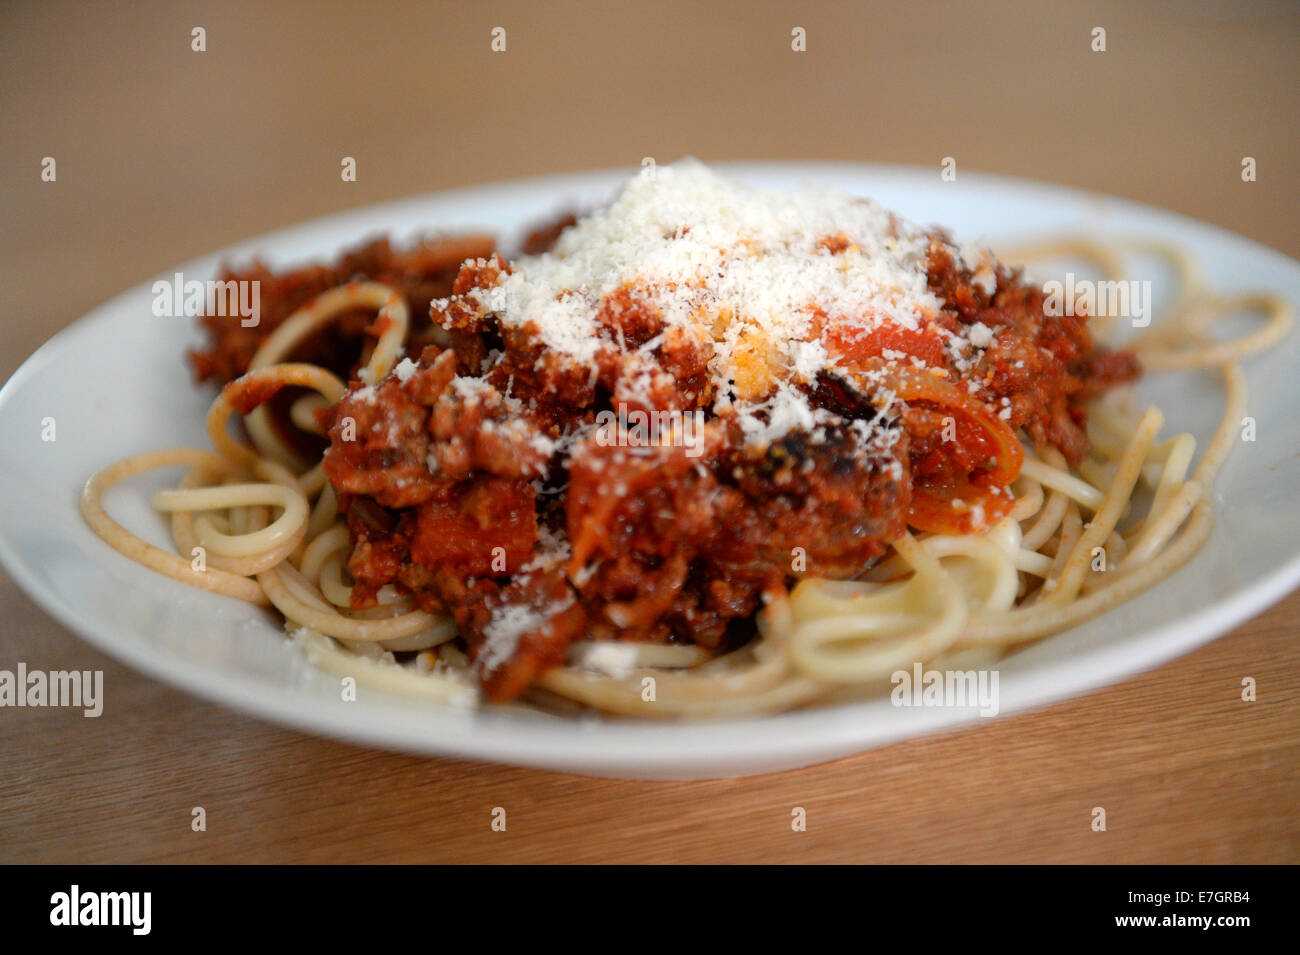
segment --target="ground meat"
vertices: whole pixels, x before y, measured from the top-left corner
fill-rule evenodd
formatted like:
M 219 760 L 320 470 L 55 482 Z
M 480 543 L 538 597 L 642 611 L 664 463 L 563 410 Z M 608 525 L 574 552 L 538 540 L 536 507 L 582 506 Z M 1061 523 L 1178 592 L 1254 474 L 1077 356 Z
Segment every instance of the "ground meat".
M 404 383 L 392 377 L 372 386 L 354 386 L 334 410 L 324 471 L 340 493 L 357 541 L 350 561 L 356 606 L 367 606 L 388 582 L 416 594 L 419 607 L 454 613 L 475 660 L 487 642 L 492 606 L 507 606 L 528 562 L 547 557 L 539 546 L 533 479 L 565 482 L 562 507 L 553 507 L 552 535 L 571 542 L 569 598 L 563 626 L 543 620 L 504 664 L 509 675 L 484 672 L 488 693 L 515 693 L 545 660 L 560 658 L 579 616 L 588 636 L 721 645 L 733 620 L 752 616 L 763 593 L 805 573 L 839 578 L 857 573 L 902 531 L 908 485 L 885 460 L 864 464 L 847 429 L 851 416 L 831 416 L 816 435 L 795 433 L 760 451 L 744 447 L 734 422 L 711 421 L 692 447 L 604 447 L 592 431 L 570 444 L 565 465 L 555 465 L 545 453 L 556 432 L 554 422 L 478 379 L 459 378 L 454 353 L 430 348 Z M 387 525 L 356 509 L 363 501 L 397 514 Z M 897 445 L 889 462 L 905 460 L 906 441 Z M 847 414 L 875 416 L 869 404 Z
M 244 269 L 222 268 L 220 281 L 255 281 L 259 283 L 259 324 L 242 328 L 239 316 L 204 316 L 199 321 L 209 340 L 206 347 L 188 352 L 197 379 L 222 385 L 244 373 L 261 343 L 287 318 L 318 295 L 354 279 L 372 280 L 392 286 L 408 301 L 412 327 L 407 350 L 417 350 L 435 336 L 428 320 L 428 304 L 433 298 L 449 294 L 463 260 L 492 254 L 495 240 L 482 234 L 424 240 L 406 249 L 394 249 L 387 238 L 378 238 L 344 253 L 332 264 L 307 266 L 279 273 L 256 261 Z M 322 331 L 303 342 L 293 353 L 293 359 L 320 365 L 347 379 L 361 362 L 366 340 L 366 330 L 374 318 L 372 311 L 360 310 L 342 315 Z

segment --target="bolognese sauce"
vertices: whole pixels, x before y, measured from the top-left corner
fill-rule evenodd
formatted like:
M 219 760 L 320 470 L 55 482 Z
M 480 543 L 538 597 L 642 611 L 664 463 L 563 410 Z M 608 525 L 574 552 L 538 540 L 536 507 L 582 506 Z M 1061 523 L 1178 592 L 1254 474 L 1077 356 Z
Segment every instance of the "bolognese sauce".
M 429 300 L 448 294 L 464 259 L 493 254 L 495 242 L 491 235 L 469 234 L 423 239 L 406 248 L 395 248 L 387 238 L 376 238 L 342 253 L 334 262 L 277 272 L 258 260 L 243 268 L 222 267 L 219 282 L 259 282 L 259 312 L 257 324 L 245 327 L 237 316 L 203 315 L 199 323 L 207 338 L 207 346 L 189 351 L 190 362 L 198 381 L 223 385 L 245 373 L 257 349 L 276 328 L 315 297 L 350 281 L 364 279 L 389 285 L 406 299 L 413 319 L 412 341 L 419 342 L 432 334 L 427 320 Z M 297 346 L 294 357 L 347 377 L 363 363 L 364 342 L 375 337 L 372 312 L 357 308 Z
M 352 608 L 374 607 L 380 588 L 393 584 L 423 610 L 452 615 L 490 699 L 514 699 L 580 639 L 692 643 L 714 649 L 739 640 L 762 601 L 804 576 L 850 579 L 870 567 L 907 528 L 946 533 L 979 532 L 1008 512 L 1026 443 L 1076 462 L 1087 450 L 1082 401 L 1139 373 L 1132 355 L 1095 347 L 1083 316 L 1046 315 L 1042 292 L 983 251 L 959 248 L 944 232 L 918 230 L 866 200 L 823 191 L 778 196 L 736 186 L 686 162 L 633 180 L 610 205 L 538 241 L 514 263 L 487 253 L 470 255 L 433 300 L 428 328 L 388 376 L 371 384 L 354 381 L 340 403 L 322 412 L 330 443 L 323 464 L 351 533 Z M 286 316 L 306 294 L 339 278 L 336 270 L 285 290 Z M 237 368 L 239 347 L 234 343 L 199 369 L 217 378 Z M 637 421 L 667 421 L 652 442 Z M 438 282 L 398 285 L 412 295 Z

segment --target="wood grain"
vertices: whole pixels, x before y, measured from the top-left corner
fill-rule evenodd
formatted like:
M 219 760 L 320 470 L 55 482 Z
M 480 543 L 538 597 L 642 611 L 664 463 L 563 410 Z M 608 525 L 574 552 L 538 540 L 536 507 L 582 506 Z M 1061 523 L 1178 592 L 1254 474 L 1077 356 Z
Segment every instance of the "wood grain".
M 602 14 L 570 4 L 524 5 L 145 4 L 99 9 L 59 3 L 8 4 L 0 14 L 0 103 L 5 121 L 0 161 L 0 376 L 8 376 L 39 343 L 101 301 L 175 263 L 261 231 L 347 207 L 459 184 L 659 158 L 830 158 L 929 164 L 954 155 L 961 170 L 984 170 L 1078 185 L 1165 206 L 1300 255 L 1295 116 L 1300 114 L 1299 18 L 1288 4 L 1071 4 L 1060 0 L 996 14 L 950 3 L 857 5 L 635 4 Z M 69 635 L 0 575 L 0 668 L 103 668 L 110 705 L 98 721 L 62 710 L 0 709 L 0 861 L 915 862 L 1300 862 L 1300 593 L 1206 648 L 1121 684 L 1064 704 L 782 775 L 702 783 L 614 782 L 372 751 L 285 731 L 197 700 L 136 674 Z M 340 182 L 340 157 L 358 158 L 359 182 Z M 40 182 L 41 157 L 57 157 L 58 182 Z M 489 31 L 507 27 L 508 52 L 491 54 Z M 1108 29 L 1107 53 L 1089 51 L 1090 29 Z M 1240 159 L 1257 157 L 1259 181 L 1241 182 Z M 791 832 L 791 807 L 806 807 L 809 831 Z M 1241 677 L 1258 680 L 1258 702 L 1240 701 Z M 806 28 L 808 52 L 790 52 L 790 29 Z M 206 28 L 208 52 L 190 51 L 191 28 Z M 206 808 L 207 832 L 190 831 L 191 807 Z M 1108 831 L 1090 831 L 1091 809 L 1106 807 Z M 490 830 L 494 806 L 507 808 L 507 831 Z

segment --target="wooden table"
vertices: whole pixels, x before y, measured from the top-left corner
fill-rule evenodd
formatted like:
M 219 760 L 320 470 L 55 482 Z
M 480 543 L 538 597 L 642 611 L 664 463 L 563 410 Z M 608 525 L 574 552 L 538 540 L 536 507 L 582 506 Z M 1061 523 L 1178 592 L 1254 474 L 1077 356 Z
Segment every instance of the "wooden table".
M 48 3 L 8 4 L 0 15 L 0 233 L 1 379 L 55 331 L 127 286 L 225 243 L 329 211 L 464 183 L 697 154 L 703 158 L 828 158 L 898 162 L 1007 173 L 1092 188 L 1168 207 L 1300 255 L 1295 116 L 1300 115 L 1299 18 L 1285 3 L 1227 4 L 1074 4 L 1058 0 L 995 13 L 947 3 L 696 8 L 692 3 L 640 4 L 589 14 L 563 4 L 372 6 L 228 4 L 195 12 L 163 4 L 101 9 Z M 133 673 L 65 632 L 0 575 L 0 668 L 103 668 L 112 704 L 98 721 L 64 710 L 0 709 L 0 861 L 1123 861 L 1300 861 L 1300 656 L 1295 649 L 1300 593 L 1204 649 L 1103 692 L 975 729 L 903 743 L 818 768 L 753 779 L 698 783 L 613 782 L 371 751 L 278 729 L 199 701 Z M 341 156 L 358 159 L 358 182 L 340 181 Z M 1242 676 L 1257 678 L 1259 701 L 1239 700 Z M 1105 805 L 1109 831 L 1092 833 L 1090 810 Z M 1258 182 L 1241 182 L 1241 157 L 1256 157 Z M 791 832 L 790 809 L 807 808 L 808 832 Z M 491 807 L 508 808 L 508 831 L 491 831 Z M 191 807 L 206 807 L 207 832 L 191 832 Z M 44 156 L 56 157 L 57 181 L 40 181 Z M 1106 28 L 1107 51 L 1092 52 L 1092 29 Z M 806 53 L 790 50 L 794 27 L 806 30 Z M 506 28 L 506 51 L 490 50 L 495 26 Z M 207 51 L 191 50 L 192 28 L 202 26 Z

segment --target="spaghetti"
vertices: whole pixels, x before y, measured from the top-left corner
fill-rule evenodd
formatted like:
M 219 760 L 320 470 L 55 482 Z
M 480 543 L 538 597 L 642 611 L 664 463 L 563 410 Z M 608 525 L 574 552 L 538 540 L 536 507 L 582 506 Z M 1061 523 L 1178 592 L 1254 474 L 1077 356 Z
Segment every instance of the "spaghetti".
M 892 673 L 920 661 L 934 666 L 987 664 L 1025 643 L 1068 629 L 1150 588 L 1193 556 L 1212 528 L 1210 491 L 1245 410 L 1246 394 L 1240 359 L 1277 344 L 1291 325 L 1285 304 L 1267 295 L 1225 299 L 1210 294 L 1188 256 L 1163 244 L 1076 242 L 1037 246 L 1014 254 L 1016 261 L 1067 256 L 1088 261 L 1117 281 L 1125 252 L 1157 253 L 1170 263 L 1181 287 L 1167 315 L 1128 345 L 1149 370 L 1213 369 L 1222 377 L 1226 400 L 1221 422 L 1194 468 L 1195 441 L 1188 433 L 1160 439 L 1164 419 L 1158 407 L 1131 415 L 1114 393 L 1093 398 L 1088 408 L 1086 450 L 1071 465 L 1064 447 L 1012 428 L 969 390 L 913 360 L 884 365 L 893 418 L 912 429 L 910 501 L 904 527 L 878 515 L 901 514 L 901 499 L 860 518 L 888 539 L 878 558 L 837 543 L 824 562 L 838 577 L 795 574 L 792 588 L 765 578 L 750 589 L 763 597 L 752 637 L 734 646 L 725 639 L 572 640 L 561 645 L 565 658 L 487 694 L 562 710 L 572 704 L 630 717 L 695 719 L 765 713 L 879 693 Z M 425 377 L 441 376 L 442 393 L 480 389 L 448 366 L 455 349 L 435 346 L 418 364 L 399 359 L 410 332 L 404 296 L 380 282 L 347 282 L 305 303 L 261 342 L 243 375 L 226 384 L 208 412 L 207 431 L 216 452 L 172 448 L 111 464 L 87 481 L 80 506 L 93 531 L 122 554 L 180 581 L 277 610 L 315 665 L 381 689 L 464 706 L 477 701 L 493 664 L 492 630 L 510 624 L 520 639 L 504 656 L 530 652 L 528 642 L 558 619 L 593 620 L 582 587 L 597 573 L 610 572 L 590 555 L 611 554 L 613 519 L 598 496 L 570 528 L 568 546 L 541 557 L 531 546 L 551 531 L 515 527 L 502 477 L 479 505 L 493 511 L 497 536 L 482 539 L 519 567 L 539 567 L 562 585 L 539 601 L 508 605 L 495 589 L 484 599 L 467 594 L 455 619 L 445 596 L 452 584 L 412 585 L 425 577 L 368 574 L 396 530 L 381 493 L 413 495 L 389 430 L 385 473 L 396 483 L 363 487 L 366 471 L 338 466 L 340 411 L 374 403 L 378 384 L 424 388 Z M 150 545 L 110 518 L 102 503 L 106 489 L 148 470 L 186 467 L 178 487 L 154 494 L 153 506 L 169 515 L 177 554 Z M 601 604 L 602 620 L 660 634 L 693 567 L 672 552 L 639 567 L 657 582 Z M 350 386 L 325 368 L 289 360 L 337 316 L 376 311 L 375 340 Z M 847 338 L 816 329 L 857 370 L 880 371 L 880 355 L 926 353 L 928 325 L 904 334 L 891 327 Z M 301 431 L 332 437 L 325 464 L 304 457 L 267 410 L 282 388 L 297 391 L 288 417 Z M 884 421 L 880 410 L 845 409 L 860 392 L 846 379 L 817 378 L 808 391 L 853 420 Z M 446 448 L 458 447 L 470 474 L 502 423 L 485 426 L 480 415 L 469 447 L 459 431 L 436 448 L 443 473 L 456 465 Z M 676 479 L 687 494 L 701 466 L 680 455 L 654 459 L 649 482 Z M 507 283 L 507 270 L 479 258 L 465 263 L 458 289 L 482 280 L 485 298 Z M 1214 321 L 1243 310 L 1263 313 L 1265 324 L 1232 342 L 1211 337 Z M 463 515 L 437 497 L 401 505 L 454 529 Z M 407 571 L 425 573 L 415 551 L 455 554 L 456 541 L 414 537 Z M 885 475 L 889 460 L 909 461 L 875 430 L 868 465 Z M 970 462 L 926 441 L 938 421 L 953 429 Z M 454 347 L 471 349 L 452 299 L 442 313 Z M 771 431 L 777 416 L 770 382 L 756 390 L 768 412 L 748 424 Z M 524 434 L 512 448 L 538 446 L 539 461 L 556 452 L 544 435 Z M 512 462 L 520 482 L 539 480 L 525 453 Z M 485 566 L 454 585 L 471 590 L 494 572 Z M 746 368 L 727 370 L 738 402 Z M 243 418 L 248 442 L 227 430 L 232 416 Z M 712 399 L 704 375 L 679 372 Z M 744 328 L 732 336 L 733 354 L 744 355 Z M 447 424 L 434 404 L 429 432 Z M 999 272 L 997 296 L 1016 292 Z M 780 434 L 765 447 L 793 448 Z M 636 345 L 633 322 L 618 327 Z M 564 332 L 542 324 L 540 337 Z M 542 366 L 546 350 L 528 352 Z

